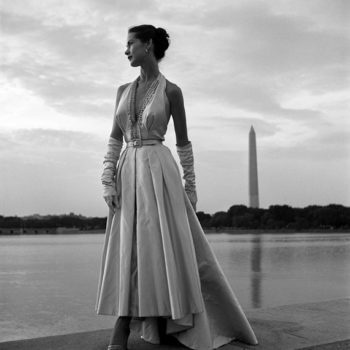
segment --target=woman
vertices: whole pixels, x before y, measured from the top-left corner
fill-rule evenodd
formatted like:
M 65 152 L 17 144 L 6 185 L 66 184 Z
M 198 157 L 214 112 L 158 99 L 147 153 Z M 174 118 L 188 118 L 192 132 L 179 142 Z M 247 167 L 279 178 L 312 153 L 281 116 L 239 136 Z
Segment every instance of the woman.
M 102 180 L 104 187 L 104 197 L 110 209 L 108 216 L 96 304 L 96 313 L 103 315 L 114 315 L 118 317 L 110 341 L 109 350 L 126 349 L 130 327 L 141 333 L 143 339 L 152 343 L 159 343 L 172 336 L 189 348 L 203 350 L 216 348 L 235 339 L 251 344 L 257 344 L 257 340 L 206 239 L 195 213 L 197 198 L 196 193 L 192 146 L 187 136 L 186 119 L 181 89 L 167 80 L 159 71 L 158 65 L 169 45 L 169 37 L 164 29 L 148 25 L 129 28 L 126 53 L 132 67 L 141 67 L 140 76 L 131 83 L 120 86 L 118 90 L 112 130 L 105 159 Z M 183 170 L 185 185 L 183 189 L 180 172 L 170 150 L 162 144 L 171 115 L 174 122 L 178 153 Z M 126 149 L 121 153 L 124 138 Z

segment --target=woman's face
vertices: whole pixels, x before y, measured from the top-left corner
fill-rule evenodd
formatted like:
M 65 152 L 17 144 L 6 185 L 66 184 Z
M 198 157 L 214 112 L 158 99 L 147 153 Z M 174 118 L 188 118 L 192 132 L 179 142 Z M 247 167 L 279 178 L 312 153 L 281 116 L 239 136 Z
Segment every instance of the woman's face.
M 128 33 L 127 40 L 127 48 L 125 52 L 125 56 L 126 54 L 127 56 L 131 66 L 136 67 L 141 65 L 147 55 L 146 51 L 147 47 L 147 43 L 143 43 L 140 39 L 136 38 L 135 33 Z

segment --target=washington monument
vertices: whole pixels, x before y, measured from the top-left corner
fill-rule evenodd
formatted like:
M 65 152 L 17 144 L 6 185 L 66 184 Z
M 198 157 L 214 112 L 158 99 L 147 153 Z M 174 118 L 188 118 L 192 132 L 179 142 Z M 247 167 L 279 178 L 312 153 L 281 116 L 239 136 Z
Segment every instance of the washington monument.
M 249 207 L 254 208 L 259 208 L 259 201 L 258 180 L 257 157 L 256 142 L 256 138 L 255 131 L 252 125 L 249 134 Z

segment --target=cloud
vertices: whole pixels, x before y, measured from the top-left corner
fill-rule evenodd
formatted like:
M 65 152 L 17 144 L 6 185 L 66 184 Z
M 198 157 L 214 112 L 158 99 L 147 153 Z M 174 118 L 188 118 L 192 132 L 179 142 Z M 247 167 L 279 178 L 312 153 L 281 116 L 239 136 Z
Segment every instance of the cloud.
M 269 2 L 240 2 L 238 7 L 229 2 L 222 2 L 197 13 L 186 13 L 182 19 L 180 11 L 177 19 L 186 23 L 185 37 L 180 38 L 183 50 L 187 55 L 180 56 L 190 68 L 191 76 L 201 77 L 187 81 L 187 90 L 197 99 L 219 99 L 232 106 L 271 116 L 305 119 L 316 119 L 322 115 L 322 111 L 291 108 L 284 108 L 281 102 L 302 89 L 318 94 L 331 90 L 340 92 L 349 87 L 347 79 L 349 72 L 346 63 L 350 57 L 347 48 L 349 39 L 346 32 L 333 29 L 330 25 L 320 26 L 312 16 L 304 13 L 277 13 Z M 193 39 L 186 42 L 187 33 Z M 193 51 L 193 45 L 199 49 Z M 211 74 L 202 74 L 209 71 Z
M 104 150 L 104 140 L 97 137 L 93 134 L 84 132 L 68 131 L 48 129 L 19 129 L 11 132 L 0 133 L 0 157 L 2 160 L 2 164 L 20 164 L 22 163 L 27 164 L 31 163 L 36 164 L 41 164 L 45 167 L 49 165 L 60 163 L 65 165 L 70 164 L 69 168 L 77 170 L 80 168 L 85 171 L 89 167 L 88 163 L 101 158 Z
M 6 62 L 2 64 L 2 72 L 7 78 L 12 80 L 19 79 L 22 85 L 35 94 L 39 95 L 58 110 L 80 115 L 87 112 L 91 113 L 95 108 L 100 116 L 106 113 L 105 103 L 114 91 L 115 84 L 109 75 L 108 66 L 112 66 L 111 59 L 115 42 L 97 33 L 88 36 L 85 26 L 79 26 L 58 28 L 44 25 L 43 22 L 23 16 L 12 15 L 7 13 L 4 17 L 6 19 L 4 25 L 6 37 L 4 46 L 10 49 L 15 45 L 18 49 L 16 57 L 8 57 Z M 12 38 L 15 33 L 20 35 Z
M 69 0 L 27 1 L 14 0 L 1 3 L 1 83 L 3 87 L 0 98 L 1 108 L 0 158 L 8 171 L 6 177 L 14 190 L 17 182 L 23 185 L 23 163 L 27 178 L 34 182 L 40 179 L 50 194 L 50 186 L 46 179 L 54 169 L 55 194 L 63 207 L 68 190 L 76 196 L 84 196 L 87 186 L 95 196 L 100 195 L 96 182 L 106 139 L 110 130 L 117 86 L 133 80 L 139 70 L 131 69 L 124 55 L 126 30 L 134 24 L 149 23 L 165 27 L 171 35 L 171 45 L 159 67 L 167 78 L 180 86 L 184 93 L 189 133 L 195 149 L 204 210 L 232 205 L 232 195 L 223 184 L 232 182 L 237 202 L 246 200 L 246 160 L 249 128 L 252 124 L 256 131 L 264 188 L 274 193 L 264 193 L 266 204 L 289 199 L 289 203 L 297 203 L 304 193 L 295 186 L 304 187 L 313 179 L 312 167 L 325 176 L 313 182 L 313 198 L 331 198 L 331 191 L 326 197 L 316 193 L 316 187 L 326 188 L 326 179 L 344 187 L 346 182 L 340 173 L 349 155 L 348 122 L 349 69 L 347 63 L 349 56 L 348 46 L 350 27 L 346 17 L 349 2 L 342 0 L 282 0 L 275 2 L 260 0 L 220 0 L 212 3 L 202 0 L 191 3 L 187 1 L 133 0 L 127 1 Z M 286 169 L 288 189 L 283 189 L 284 181 L 268 182 L 282 169 Z M 166 137 L 174 154 L 175 133 L 171 122 Z M 209 189 L 215 180 L 219 191 L 215 200 Z M 334 190 L 338 197 L 344 199 L 340 190 Z M 79 179 L 79 192 L 74 188 Z M 298 177 L 298 184 L 293 183 L 294 177 Z M 26 208 L 30 210 L 29 199 Z
M 0 159 L 1 163 L 0 204 L 0 211 L 1 215 L 40 213 L 66 213 L 72 211 L 85 213 L 89 215 L 106 215 L 105 207 L 102 196 L 102 188 L 100 182 L 100 177 L 102 169 L 102 161 L 105 150 L 105 141 L 90 133 L 45 129 L 32 129 L 26 130 L 21 129 L 11 132 L 0 132 Z
M 110 1 L 99 2 L 91 1 L 79 1 L 74 4 L 70 2 L 50 1 L 51 6 L 47 6 L 35 1 L 29 1 L 25 6 L 17 1 L 1 10 L 2 44 L 5 54 L 1 66 L 1 72 L 7 79 L 19 81 L 24 88 L 40 96 L 59 112 L 69 113 L 73 116 L 80 117 L 91 113 L 97 117 L 111 116 L 108 106 L 115 97 L 117 85 L 124 83 L 127 79 L 125 73 L 128 67 L 124 53 L 124 46 L 127 28 L 131 25 L 128 18 L 130 14 L 135 14 L 135 6 L 140 6 L 140 10 L 134 19 L 144 16 L 156 9 L 153 1 L 140 1 L 118 2 Z
M 278 13 L 266 2 L 240 2 L 234 6 L 229 2 L 221 2 L 221 6 L 197 8 L 186 12 L 180 7 L 176 10 L 170 6 L 159 6 L 158 12 L 166 17 L 171 13 L 178 26 L 183 25 L 185 37 L 174 37 L 181 42 L 176 48 L 175 55 L 180 54 L 181 67 L 185 67 L 201 79 L 186 79 L 185 85 L 196 98 L 219 98 L 232 105 L 246 110 L 295 118 L 312 117 L 316 112 L 289 110 L 282 107 L 279 100 L 298 89 L 305 88 L 319 92 L 327 90 L 331 81 L 333 90 L 346 88 L 344 61 L 348 54 L 345 50 L 347 41 L 345 33 L 317 27 L 309 17 Z M 116 67 L 123 55 L 121 50 L 124 37 L 117 39 L 125 30 L 115 25 L 118 20 L 139 7 L 141 13 L 147 13 L 156 8 L 154 1 L 141 6 L 139 2 L 117 3 L 113 10 L 113 2 L 104 2 L 99 7 L 94 0 L 82 5 L 78 18 L 85 18 L 85 22 L 79 21 L 73 24 L 69 21 L 58 24 L 54 21 L 47 21 L 47 17 L 31 17 L 8 12 L 3 12 L 4 32 L 19 40 L 17 47 L 23 46 L 23 51 L 17 59 L 3 66 L 4 73 L 13 78 L 19 77 L 25 86 L 44 97 L 59 110 L 81 114 L 88 110 L 96 110 L 96 115 L 106 115 L 108 100 L 104 97 L 115 94 L 115 86 L 125 78 Z M 48 9 L 49 16 L 65 18 L 80 7 L 75 6 L 62 9 L 57 2 L 53 2 L 60 10 L 56 15 Z M 201 50 L 190 49 L 193 44 L 203 46 Z M 207 71 L 209 66 L 212 74 L 203 76 L 202 72 Z M 187 40 L 187 31 L 194 40 Z M 101 109 L 101 99 L 107 102 Z M 211 43 L 205 47 L 205 39 Z M 94 109 L 92 101 L 98 101 Z M 170 66 L 174 68 L 174 63 L 170 60 Z M 102 23 L 107 23 L 108 30 Z M 116 35 L 110 35 L 113 30 Z M 88 22 L 91 18 L 96 20 Z

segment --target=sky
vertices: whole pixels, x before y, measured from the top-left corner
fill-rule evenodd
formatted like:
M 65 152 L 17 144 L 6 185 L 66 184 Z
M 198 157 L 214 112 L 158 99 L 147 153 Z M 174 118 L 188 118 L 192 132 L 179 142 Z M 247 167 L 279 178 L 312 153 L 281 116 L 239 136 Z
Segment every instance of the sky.
M 248 204 L 248 136 L 251 125 L 255 128 L 257 145 L 260 206 L 264 208 L 277 204 L 301 207 L 334 203 L 350 206 L 349 70 L 350 2 L 345 0 L 224 0 L 208 1 L 130 0 L 126 1 L 98 0 L 0 0 L 0 83 L 0 215 L 62 214 L 71 212 L 88 216 L 107 216 L 107 207 L 103 199 L 100 179 L 103 158 L 112 125 L 115 97 L 118 86 L 133 80 L 139 75 L 139 68 L 131 67 L 125 55 L 127 29 L 133 25 L 150 24 L 165 28 L 170 35 L 171 43 L 159 71 L 181 88 L 184 96 L 189 138 L 193 143 L 198 197 L 197 211 L 215 213 L 236 204 Z M 165 143 L 171 150 L 177 162 L 175 131 L 170 120 Z

